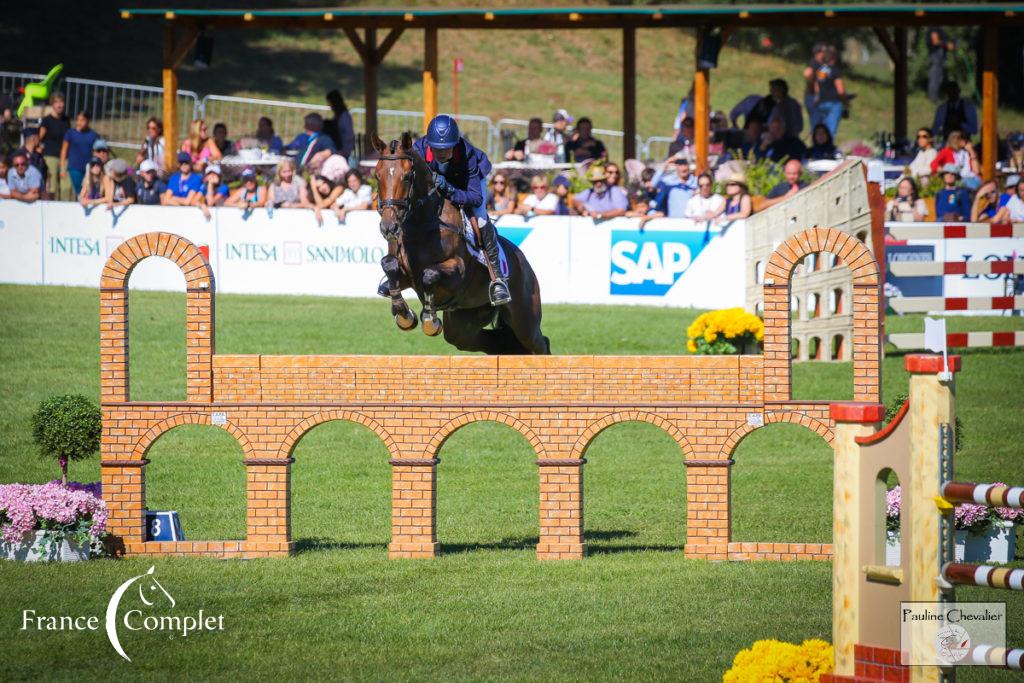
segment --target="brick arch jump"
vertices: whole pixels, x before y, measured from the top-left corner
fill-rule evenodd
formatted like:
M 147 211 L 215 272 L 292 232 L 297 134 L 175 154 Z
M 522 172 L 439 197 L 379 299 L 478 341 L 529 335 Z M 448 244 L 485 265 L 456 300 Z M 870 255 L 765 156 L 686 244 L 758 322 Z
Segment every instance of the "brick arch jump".
M 610 414 L 591 424 L 575 443 L 570 457 L 577 459 L 582 458 L 592 440 L 605 429 L 622 422 L 635 421 L 643 422 L 654 425 L 668 434 L 680 446 L 684 458 L 691 457 L 693 449 L 683 433 L 671 422 L 656 414 L 643 411 L 625 411 Z
M 345 410 L 333 410 L 315 414 L 305 419 L 293 428 L 284 439 L 278 452 L 278 457 L 283 459 L 292 457 L 294 449 L 298 442 L 308 431 L 321 424 L 336 420 L 352 422 L 366 427 L 374 432 L 380 439 L 388 450 L 391 458 L 400 458 L 400 450 L 393 437 L 378 422 L 367 416 L 357 412 Z
M 852 354 L 854 369 L 854 401 L 878 402 L 882 343 L 881 336 L 880 283 L 878 264 L 866 246 L 854 236 L 835 229 L 812 228 L 793 235 L 779 246 L 769 258 L 764 280 L 764 358 L 765 364 L 764 401 L 789 401 L 791 397 L 791 350 L 790 279 L 796 265 L 807 255 L 822 252 L 834 254 L 849 267 L 853 280 L 852 305 L 853 325 Z
M 191 424 L 221 427 L 233 436 L 247 458 L 253 457 L 255 453 L 253 446 L 243 431 L 230 422 L 226 422 L 222 425 L 214 425 L 210 415 L 201 413 L 182 413 L 162 420 L 150 428 L 136 444 L 130 459 L 140 461 L 144 460 L 153 443 L 162 435 L 178 426 Z
M 718 455 L 722 460 L 731 458 L 735 450 L 746 436 L 756 430 L 772 424 L 788 423 L 801 425 L 821 436 L 830 446 L 834 443 L 835 435 L 832 429 L 825 423 L 809 415 L 799 412 L 777 412 L 773 411 L 765 413 L 763 426 L 754 426 L 746 423 L 734 430 L 727 438 Z
M 100 297 L 101 399 L 105 402 L 125 402 L 129 399 L 128 335 L 128 281 L 136 265 L 146 258 L 156 256 L 169 259 L 181 269 L 186 281 L 186 340 L 187 356 L 186 401 L 209 403 L 212 399 L 212 358 L 214 351 L 213 300 L 215 284 L 211 265 L 198 247 L 184 237 L 162 232 L 150 232 L 130 238 L 117 247 L 106 262 L 100 278 Z
M 520 420 L 506 413 L 495 411 L 480 410 L 467 412 L 450 420 L 435 432 L 425 450 L 425 454 L 430 458 L 437 458 L 441 448 L 450 436 L 460 428 L 473 422 L 491 421 L 506 425 L 516 430 L 526 438 L 538 459 L 543 459 L 545 455 L 544 444 L 531 428 Z

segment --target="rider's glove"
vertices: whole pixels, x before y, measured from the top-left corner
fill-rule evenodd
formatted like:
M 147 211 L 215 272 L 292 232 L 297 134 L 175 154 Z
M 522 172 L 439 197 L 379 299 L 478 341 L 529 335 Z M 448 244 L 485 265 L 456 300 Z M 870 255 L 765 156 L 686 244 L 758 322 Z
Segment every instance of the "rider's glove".
M 445 197 L 449 197 L 453 188 L 444 176 L 435 172 L 433 174 L 433 181 L 438 192 Z

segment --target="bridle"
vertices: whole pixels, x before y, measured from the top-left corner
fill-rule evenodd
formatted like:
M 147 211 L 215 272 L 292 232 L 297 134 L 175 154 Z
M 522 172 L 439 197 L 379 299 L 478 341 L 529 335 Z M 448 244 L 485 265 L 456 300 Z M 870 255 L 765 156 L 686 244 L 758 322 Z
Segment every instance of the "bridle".
M 404 175 L 402 181 L 406 188 L 406 197 L 400 198 L 378 199 L 378 212 L 382 215 L 384 210 L 389 208 L 393 210 L 400 225 L 404 225 L 406 218 L 412 213 L 417 211 L 429 200 L 430 192 L 418 198 L 414 204 L 409 203 L 408 194 L 415 185 L 415 159 L 410 155 L 406 154 L 396 155 L 381 155 L 378 160 L 391 161 L 410 161 L 414 167 Z

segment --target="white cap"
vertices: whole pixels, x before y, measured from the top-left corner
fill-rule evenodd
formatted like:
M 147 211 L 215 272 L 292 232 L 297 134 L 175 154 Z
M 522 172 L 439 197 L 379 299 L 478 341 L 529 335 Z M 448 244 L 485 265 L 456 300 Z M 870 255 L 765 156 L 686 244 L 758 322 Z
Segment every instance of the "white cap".
M 158 169 L 157 165 L 150 159 L 146 159 L 140 164 L 139 169 L 140 172 L 143 173 L 151 171 L 157 171 Z
M 222 175 L 221 168 L 218 164 L 211 164 L 205 168 L 204 176 L 209 174 L 214 173 L 220 176 Z

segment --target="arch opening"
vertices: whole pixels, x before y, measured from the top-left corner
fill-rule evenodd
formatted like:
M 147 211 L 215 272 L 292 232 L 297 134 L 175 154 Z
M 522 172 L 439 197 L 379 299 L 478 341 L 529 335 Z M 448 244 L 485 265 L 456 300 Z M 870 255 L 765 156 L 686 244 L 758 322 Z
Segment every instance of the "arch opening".
M 891 468 L 884 468 L 877 474 L 874 487 L 873 518 L 874 527 L 872 533 L 875 540 L 873 547 L 874 556 L 871 563 L 875 565 L 894 566 L 901 566 L 901 530 L 902 522 L 901 489 L 898 475 Z
M 184 275 L 174 262 L 159 256 L 148 256 L 137 263 L 129 276 L 127 305 L 128 311 L 128 398 L 133 401 L 185 401 L 187 372 L 186 282 Z M 154 283 L 165 283 L 171 278 L 177 283 L 173 291 L 149 291 Z M 139 290 L 138 286 L 145 286 L 148 290 Z

